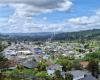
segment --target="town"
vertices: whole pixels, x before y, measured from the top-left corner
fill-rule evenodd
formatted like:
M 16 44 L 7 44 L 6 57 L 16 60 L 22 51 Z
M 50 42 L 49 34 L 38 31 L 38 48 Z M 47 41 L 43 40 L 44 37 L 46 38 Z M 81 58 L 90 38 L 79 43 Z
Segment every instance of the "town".
M 100 80 L 100 0 L 0 0 L 0 80 Z
M 2 41 L 1 45 L 5 45 L 6 46 L 1 52 L 1 53 L 3 56 L 4 60 L 3 61 L 1 57 L 0 66 L 1 74 L 2 78 L 0 80 L 4 78 L 4 80 L 14 80 L 12 79 L 21 80 L 19 79 L 28 80 L 97 80 L 99 79 L 100 69 L 100 48 L 99 44 L 98 47 L 96 41 L 85 42 L 80 43 L 76 42 L 56 41 L 48 41 L 44 42 L 38 41 L 31 42 L 27 41 L 17 42 L 12 42 Z

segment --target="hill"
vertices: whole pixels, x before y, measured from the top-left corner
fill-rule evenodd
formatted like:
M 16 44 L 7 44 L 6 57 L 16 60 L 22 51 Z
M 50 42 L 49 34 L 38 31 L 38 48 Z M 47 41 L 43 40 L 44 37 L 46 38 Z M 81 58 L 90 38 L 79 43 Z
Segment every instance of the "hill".
M 55 35 L 54 39 L 59 40 L 61 39 L 62 40 L 66 39 L 64 40 L 70 40 L 83 39 L 91 40 L 95 39 L 96 40 L 100 40 L 100 29 L 94 29 L 92 30 L 88 30 L 75 32 L 70 32 L 60 33 Z
M 31 41 L 36 40 L 34 41 L 41 40 L 45 40 L 49 39 L 56 40 L 77 40 L 81 39 L 92 40 L 100 40 L 100 29 L 95 29 L 91 30 L 87 30 L 74 32 L 59 32 L 54 34 L 53 32 L 47 32 L 33 33 L 9 33 L 3 34 L 5 33 L 1 34 L 0 35 L 0 39 L 16 40 L 27 40 Z

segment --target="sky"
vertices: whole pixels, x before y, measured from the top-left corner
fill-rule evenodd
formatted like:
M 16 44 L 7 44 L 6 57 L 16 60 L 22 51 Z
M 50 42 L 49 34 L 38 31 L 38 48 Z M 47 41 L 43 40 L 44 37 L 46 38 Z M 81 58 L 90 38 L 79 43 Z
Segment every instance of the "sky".
M 100 29 L 100 0 L 0 0 L 0 33 L 24 33 L 49 32 L 69 32 L 82 30 L 95 29 Z

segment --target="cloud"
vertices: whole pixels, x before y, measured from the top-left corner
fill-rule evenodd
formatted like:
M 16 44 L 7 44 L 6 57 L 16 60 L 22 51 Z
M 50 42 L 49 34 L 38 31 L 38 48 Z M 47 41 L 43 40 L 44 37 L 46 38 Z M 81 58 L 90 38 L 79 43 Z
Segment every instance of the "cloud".
M 96 13 L 94 15 L 90 16 L 85 16 L 74 18 L 72 18 L 68 20 L 67 21 L 72 24 L 77 25 L 88 25 L 99 24 L 100 22 L 100 10 L 96 11 Z
M 0 0 L 0 7 L 4 7 L 2 6 L 7 5 L 7 7 L 11 7 L 15 10 L 14 11 L 13 15 L 10 15 L 8 21 L 4 22 L 6 23 L 0 23 L 3 25 L 0 25 L 1 28 L 0 29 L 1 33 L 2 31 L 9 32 L 41 32 L 56 31 L 60 31 L 62 29 L 63 25 L 63 23 L 57 24 L 51 24 L 53 23 L 49 24 L 50 23 L 46 22 L 47 18 L 45 17 L 41 20 L 43 21 L 39 20 L 41 21 L 36 21 L 33 16 L 33 15 L 37 15 L 43 13 L 52 13 L 54 11 L 66 11 L 70 10 L 71 6 L 72 8 L 73 3 L 69 0 Z
M 38 32 L 50 32 L 61 31 L 64 25 L 64 23 L 54 23 L 56 24 L 52 23 L 49 23 L 45 20 L 47 19 L 40 21 L 42 20 L 38 20 L 38 21 L 32 17 L 28 17 L 19 15 L 15 12 L 12 16 L 9 17 L 8 21 L 4 21 L 6 22 L 0 24 L 0 28 L 1 26 L 0 31 L 1 32 L 3 32 L 10 33 L 8 32 L 13 33 L 17 33 L 15 32 L 20 33 L 26 33 L 29 32 L 27 33 Z
M 67 11 L 71 9 L 69 8 L 72 8 L 73 3 L 69 0 L 0 0 L 0 7 L 6 6 L 3 5 L 8 5 L 7 7 L 10 7 L 14 9 L 14 13 L 7 18 L 10 18 L 5 21 L 4 19 L 1 19 L 0 24 L 0 32 L 11 32 L 13 33 L 18 32 L 22 33 L 29 32 L 50 32 L 63 31 L 67 32 L 65 31 L 74 31 L 90 29 L 94 28 L 98 28 L 100 25 L 100 10 L 97 10 L 95 14 L 91 16 L 82 16 L 74 18 L 68 19 L 66 20 L 68 21 L 57 23 L 51 23 L 47 22 L 47 17 L 43 17 L 43 19 L 39 20 L 36 19 L 32 16 L 35 15 L 33 16 L 43 13 L 52 13 L 54 11 Z M 2 21 L 4 22 L 1 22 Z
M 1 5 L 2 4 L 7 3 L 13 5 L 16 9 L 21 11 L 22 12 L 24 13 L 22 14 L 27 14 L 27 12 L 31 14 L 39 13 L 44 12 L 60 11 L 65 11 L 69 10 L 72 6 L 72 2 L 68 0 L 0 0 Z
M 95 29 L 100 29 L 100 10 L 96 10 L 94 14 L 95 15 L 87 16 L 82 16 L 74 18 L 72 18 L 65 20 L 67 26 L 68 24 L 69 27 L 69 31 L 77 31 L 82 30 Z M 67 28 L 66 26 L 65 30 Z

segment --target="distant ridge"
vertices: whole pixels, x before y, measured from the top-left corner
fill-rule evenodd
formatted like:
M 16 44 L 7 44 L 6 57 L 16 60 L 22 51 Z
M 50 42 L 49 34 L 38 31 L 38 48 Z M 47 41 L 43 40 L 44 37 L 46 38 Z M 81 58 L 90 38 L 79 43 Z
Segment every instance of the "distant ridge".
M 94 29 L 90 30 L 86 30 L 73 32 L 54 32 L 56 33 L 50 32 L 46 32 L 32 33 L 1 33 L 0 36 L 1 39 L 5 39 L 18 40 L 46 40 L 52 37 L 53 36 L 52 40 L 70 40 L 85 39 L 89 40 L 94 39 L 99 40 L 100 38 L 100 29 Z

